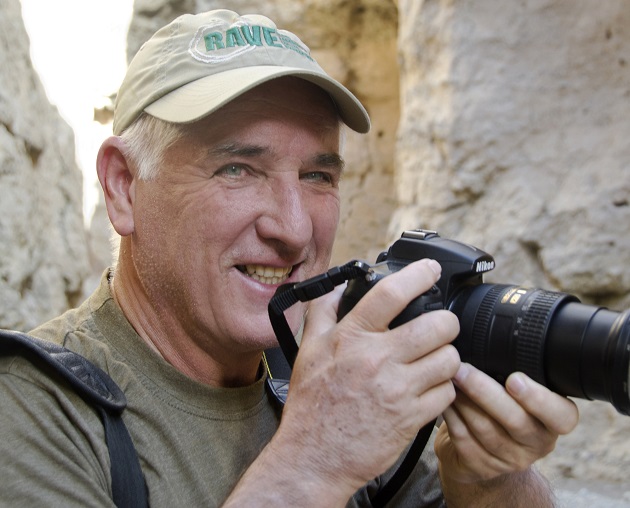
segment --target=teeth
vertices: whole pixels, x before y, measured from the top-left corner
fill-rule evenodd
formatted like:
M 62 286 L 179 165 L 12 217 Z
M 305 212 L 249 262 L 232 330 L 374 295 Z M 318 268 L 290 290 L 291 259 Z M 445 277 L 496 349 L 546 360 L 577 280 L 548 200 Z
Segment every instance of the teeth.
M 262 283 L 274 285 L 283 282 L 288 276 L 291 270 L 291 267 L 278 268 L 260 265 L 245 265 L 245 271 L 250 277 Z

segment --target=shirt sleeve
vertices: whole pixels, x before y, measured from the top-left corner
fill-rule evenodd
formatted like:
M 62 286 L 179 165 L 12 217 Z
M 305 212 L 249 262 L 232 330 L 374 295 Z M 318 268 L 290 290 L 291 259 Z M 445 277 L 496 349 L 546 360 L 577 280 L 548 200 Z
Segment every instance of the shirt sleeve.
M 114 507 L 111 497 L 111 477 L 108 451 L 105 442 L 102 424 L 95 410 L 90 407 L 63 382 L 39 370 L 26 359 L 19 357 L 0 357 L 0 399 L 2 403 L 0 414 L 0 475 L 2 482 L 0 493 L 0 505 L 16 507 L 49 506 L 80 507 Z

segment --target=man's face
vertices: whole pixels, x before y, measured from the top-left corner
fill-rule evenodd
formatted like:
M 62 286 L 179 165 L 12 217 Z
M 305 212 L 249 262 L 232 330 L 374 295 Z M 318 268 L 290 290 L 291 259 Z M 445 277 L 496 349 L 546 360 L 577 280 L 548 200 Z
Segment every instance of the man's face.
M 154 181 L 137 181 L 133 206 L 135 228 L 131 242 L 132 253 L 139 280 L 162 321 L 170 321 L 170 326 L 183 328 L 199 347 L 217 354 L 259 350 L 276 344 L 266 307 L 279 284 L 304 280 L 327 269 L 339 216 L 338 184 L 343 166 L 339 151 L 339 121 L 330 98 L 318 88 L 299 79 L 278 79 L 254 89 L 203 120 L 189 126 L 189 135 L 167 151 L 165 163 Z M 298 305 L 287 312 L 290 324 L 296 331 L 305 308 Z

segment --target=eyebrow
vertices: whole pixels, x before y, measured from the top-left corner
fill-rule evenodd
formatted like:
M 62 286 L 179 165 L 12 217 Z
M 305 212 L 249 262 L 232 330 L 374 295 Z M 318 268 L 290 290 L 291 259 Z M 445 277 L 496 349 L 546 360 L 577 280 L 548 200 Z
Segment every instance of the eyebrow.
M 314 157 L 313 161 L 317 166 L 322 167 L 335 168 L 341 173 L 345 166 L 345 161 L 340 154 L 336 153 L 327 153 L 323 154 L 320 154 Z
M 264 155 L 271 154 L 271 150 L 266 147 L 258 145 L 247 145 L 236 143 L 228 143 L 214 147 L 209 150 L 209 155 L 217 157 L 231 156 L 250 157 L 259 157 Z M 319 167 L 335 168 L 341 173 L 345 166 L 345 161 L 339 153 L 332 152 L 328 153 L 323 153 L 315 155 L 310 161 Z
M 212 148 L 209 152 L 209 156 L 224 156 L 229 155 L 233 156 L 252 157 L 260 156 L 270 152 L 270 149 L 257 145 L 244 145 L 236 143 L 228 143 Z

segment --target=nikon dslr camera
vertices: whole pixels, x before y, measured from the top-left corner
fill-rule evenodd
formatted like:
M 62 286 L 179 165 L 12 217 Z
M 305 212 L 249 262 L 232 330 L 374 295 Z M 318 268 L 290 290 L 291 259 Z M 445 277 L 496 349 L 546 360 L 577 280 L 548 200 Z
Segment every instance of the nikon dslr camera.
M 454 344 L 462 360 L 473 365 L 503 383 L 510 373 L 520 371 L 559 394 L 586 399 L 610 402 L 621 414 L 630 415 L 629 380 L 630 346 L 630 310 L 620 313 L 600 307 L 582 304 L 574 295 L 515 285 L 483 283 L 482 276 L 496 266 L 492 256 L 470 245 L 440 237 L 434 230 L 408 230 L 370 267 L 367 275 L 350 280 L 340 303 L 338 318 L 342 318 L 372 286 L 384 277 L 419 259 L 432 257 L 442 266 L 442 276 L 433 289 L 413 301 L 389 326 L 394 327 L 424 312 L 439 308 L 449 309 L 458 317 L 461 331 Z

